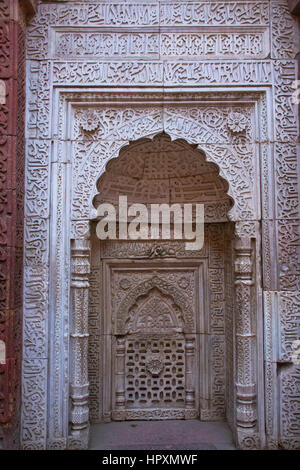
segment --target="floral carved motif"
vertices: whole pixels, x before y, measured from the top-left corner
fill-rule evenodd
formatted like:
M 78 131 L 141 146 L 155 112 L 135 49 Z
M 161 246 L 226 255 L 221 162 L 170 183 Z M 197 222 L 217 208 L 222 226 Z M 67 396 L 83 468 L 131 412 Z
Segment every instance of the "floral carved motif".
M 161 372 L 162 372 L 164 368 L 163 359 L 162 355 L 158 353 L 148 353 L 146 357 L 145 362 L 146 370 L 153 376 L 159 376 Z
M 246 129 L 247 123 L 246 117 L 242 114 L 237 112 L 233 113 L 231 113 L 228 117 L 227 122 L 229 129 L 234 133 L 238 133 L 243 131 Z

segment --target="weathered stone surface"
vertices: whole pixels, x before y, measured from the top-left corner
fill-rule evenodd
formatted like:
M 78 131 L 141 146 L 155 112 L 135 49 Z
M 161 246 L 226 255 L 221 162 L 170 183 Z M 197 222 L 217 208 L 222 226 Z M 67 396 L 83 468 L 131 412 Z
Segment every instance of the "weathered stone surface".
M 4 0 L 0 2 L 0 77 L 3 94 L 1 98 L 0 115 L 0 233 L 0 340 L 4 341 L 6 354 L 5 363 L 1 365 L 0 382 L 0 447 L 13 448 L 19 448 L 20 417 L 21 349 L 22 328 L 23 256 L 24 185 L 25 147 L 24 129 L 25 107 L 25 18 L 26 10 L 21 9 L 17 0 L 8 1 Z
M 0 304 L 0 336 L 11 338 L 11 325 L 20 323 L 20 298 L 10 291 L 12 283 L 20 290 L 24 211 L 25 256 L 23 349 L 22 444 L 24 449 L 85 448 L 88 438 L 88 421 L 118 419 L 175 418 L 227 419 L 240 448 L 299 448 L 299 430 L 297 426 L 299 367 L 291 365 L 293 345 L 299 336 L 297 312 L 299 285 L 299 172 L 297 152 L 298 130 L 296 106 L 292 102 L 293 83 L 297 77 L 297 25 L 284 0 L 259 1 L 113 2 L 83 1 L 40 2 L 27 28 L 26 170 L 23 157 L 24 69 L 20 46 L 19 64 L 8 59 L 12 47 L 23 44 L 23 23 L 17 26 L 15 2 L 0 1 L 3 59 L 0 66 L 6 93 L 0 116 L 1 253 Z M 192 275 L 193 256 L 186 254 L 181 241 L 161 245 L 143 242 L 108 242 L 95 249 L 92 221 L 95 216 L 94 197 L 113 198 L 121 191 L 148 204 L 153 199 L 151 188 L 158 202 L 185 201 L 193 188 L 192 198 L 216 203 L 207 210 L 206 246 L 195 256 L 202 263 Z M 167 407 L 167 390 L 161 385 L 164 407 L 143 408 L 141 403 L 143 375 L 153 384 L 167 358 L 165 338 L 159 351 L 154 350 L 151 338 L 145 368 L 139 359 L 139 385 L 129 384 L 131 345 L 139 358 L 144 354 L 135 321 L 135 306 L 139 312 L 149 312 L 154 305 L 163 305 L 172 313 L 178 336 L 172 347 L 176 362 L 172 406 Z M 0 370 L 7 388 L 13 364 L 19 363 L 9 338 L 10 363 Z M 114 326 L 108 332 L 104 314 L 109 312 L 126 338 L 120 341 Z M 178 392 L 179 361 L 184 361 L 184 397 Z M 108 283 L 113 301 L 108 310 L 101 302 Z M 195 279 L 207 289 L 201 307 Z M 0 403 L 0 413 L 14 394 L 6 388 L 5 401 Z M 144 267 L 137 273 L 131 272 L 133 259 Z M 200 387 L 191 382 L 191 375 L 201 378 Z M 140 403 L 129 402 L 136 391 Z M 144 282 L 152 282 L 153 291 L 145 289 Z M 15 344 L 19 344 L 20 329 L 16 328 Z M 126 377 L 127 389 L 122 389 L 121 377 Z M 143 332 L 154 336 L 144 323 Z M 89 243 L 93 255 L 89 266 Z M 119 273 L 110 267 L 118 263 Z M 187 400 L 181 408 L 176 405 L 182 400 Z M 191 178 L 186 186 L 181 178 Z M 194 170 L 184 175 L 185 167 Z

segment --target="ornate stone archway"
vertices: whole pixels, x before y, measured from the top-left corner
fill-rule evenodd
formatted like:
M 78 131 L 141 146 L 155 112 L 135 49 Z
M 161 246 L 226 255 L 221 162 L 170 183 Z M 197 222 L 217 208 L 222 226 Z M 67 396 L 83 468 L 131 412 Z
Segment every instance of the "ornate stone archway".
M 257 425 L 257 347 L 256 328 L 257 322 L 256 313 L 260 308 L 255 285 L 256 272 L 255 255 L 259 241 L 259 224 L 255 221 L 235 221 L 234 250 L 234 256 L 233 263 L 235 302 L 233 317 L 235 336 L 231 339 L 234 343 L 236 360 L 233 382 L 235 411 L 233 427 L 236 439 L 240 447 L 259 447 L 259 437 Z M 88 400 L 88 307 L 90 266 L 89 259 L 91 247 L 89 237 L 89 232 L 81 238 L 73 240 L 72 245 L 72 298 L 73 324 L 75 328 L 72 334 L 73 379 L 71 391 L 72 409 L 71 415 L 72 431 L 70 441 L 70 447 L 83 447 L 87 446 L 89 405 Z M 119 346 L 120 350 L 116 350 L 117 357 L 122 357 L 124 353 L 123 339 Z M 142 293 L 150 287 L 147 281 L 144 290 L 142 283 L 139 288 Z M 105 193 L 100 197 L 93 197 L 94 202 L 102 200 Z M 115 411 L 114 416 L 123 416 L 120 411 Z M 128 148 L 133 147 L 133 154 L 137 151 L 132 143 Z M 242 201 L 237 207 L 246 207 Z M 105 183 L 102 175 L 98 181 Z M 141 145 L 148 140 L 141 139 Z M 226 210 L 224 215 L 222 220 L 226 220 Z M 229 185 L 228 194 L 232 193 Z M 122 307 L 127 305 L 125 300 Z M 158 278 L 158 283 L 163 282 Z M 126 155 L 126 147 L 123 151 Z M 220 174 L 225 173 L 221 169 Z M 180 306 L 183 300 L 179 300 Z

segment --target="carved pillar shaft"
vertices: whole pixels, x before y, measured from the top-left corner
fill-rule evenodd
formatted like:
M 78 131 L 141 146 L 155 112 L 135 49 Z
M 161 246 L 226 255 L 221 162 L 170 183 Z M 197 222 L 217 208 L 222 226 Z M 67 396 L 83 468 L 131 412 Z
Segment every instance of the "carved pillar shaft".
M 72 322 L 71 345 L 72 354 L 71 387 L 71 401 L 72 405 L 71 414 L 71 429 L 72 437 L 78 440 L 77 446 L 83 447 L 87 446 L 89 412 L 88 405 L 88 320 L 88 300 L 89 284 L 90 262 L 90 244 L 89 240 L 73 240 L 72 245 L 72 281 L 71 285 L 72 293 L 72 311 L 73 315 Z
M 255 291 L 253 279 L 254 273 L 252 241 L 250 237 L 242 236 L 244 237 L 237 236 L 235 243 L 235 251 L 236 255 L 235 264 L 235 307 L 236 311 L 235 315 L 236 321 L 236 372 L 237 428 L 254 428 L 257 420 L 256 405 L 256 337 L 254 325 Z
M 195 386 L 193 373 L 194 371 L 195 345 L 195 340 L 194 336 L 186 336 L 185 355 L 186 353 L 186 408 L 195 408 Z
M 116 378 L 115 382 L 116 386 L 116 402 L 115 406 L 117 411 L 121 410 L 125 410 L 125 338 L 119 337 L 117 338 L 116 357 L 116 370 L 115 372 Z

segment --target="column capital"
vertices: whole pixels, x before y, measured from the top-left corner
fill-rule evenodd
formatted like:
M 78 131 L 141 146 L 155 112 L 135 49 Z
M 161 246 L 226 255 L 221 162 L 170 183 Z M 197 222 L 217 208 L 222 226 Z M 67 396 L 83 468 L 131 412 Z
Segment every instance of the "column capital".
M 90 240 L 84 239 L 75 239 L 71 241 L 71 262 L 72 282 L 71 286 L 74 288 L 89 288 L 88 277 L 90 271 Z
M 239 239 L 246 239 L 257 238 L 259 231 L 259 222 L 257 221 L 240 221 L 235 223 L 235 237 Z

